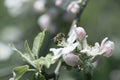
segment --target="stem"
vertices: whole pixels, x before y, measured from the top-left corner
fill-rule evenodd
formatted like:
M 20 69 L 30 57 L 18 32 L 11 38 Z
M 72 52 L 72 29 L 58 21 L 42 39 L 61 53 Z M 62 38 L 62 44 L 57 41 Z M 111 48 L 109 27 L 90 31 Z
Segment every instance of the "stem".
M 80 23 L 80 19 L 81 15 L 83 12 L 89 0 L 83 0 L 81 3 L 80 9 L 76 16 L 75 21 L 76 19 L 76 21 L 77 26 L 79 21 Z
M 54 72 L 56 76 L 56 79 L 54 80 L 58 80 L 60 67 L 61 67 L 62 61 L 59 61 L 57 66 Z
M 58 80 L 60 67 L 61 67 L 62 61 L 59 61 L 57 66 L 54 72 L 54 73 L 51 74 L 47 74 L 44 69 L 44 68 L 43 66 L 42 74 L 45 76 L 46 80 L 53 79 L 54 80 Z
M 92 80 L 92 76 L 91 73 L 87 73 L 86 76 L 86 80 Z
M 33 69 L 29 69 L 28 71 L 33 72 L 31 71 L 35 72 L 37 70 Z

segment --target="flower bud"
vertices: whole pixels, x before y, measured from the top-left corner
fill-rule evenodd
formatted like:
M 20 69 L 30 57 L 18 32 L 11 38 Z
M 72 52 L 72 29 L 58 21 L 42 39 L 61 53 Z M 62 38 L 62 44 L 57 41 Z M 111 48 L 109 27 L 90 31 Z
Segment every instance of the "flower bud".
M 86 33 L 84 29 L 81 27 L 77 27 L 75 30 L 76 33 L 79 40 L 81 41 L 86 37 Z
M 63 0 L 55 0 L 55 5 L 59 7 L 61 7 L 63 3 Z
M 67 10 L 69 12 L 73 12 L 71 13 L 75 14 L 79 11 L 80 7 L 77 3 L 73 2 L 68 5 Z
M 108 57 L 112 55 L 112 52 L 114 48 L 114 42 L 110 41 L 105 42 L 101 47 L 101 50 L 104 51 L 104 54 L 102 55 Z
M 51 17 L 47 14 L 43 14 L 43 15 L 39 17 L 38 21 L 38 25 L 42 28 L 41 29 L 45 30 L 43 29 L 48 29 L 49 25 L 50 27 L 51 21 Z
M 33 6 L 36 12 L 40 12 L 41 13 L 45 12 L 46 8 L 45 7 L 45 0 L 38 0 L 37 2 L 36 0 Z
M 68 53 L 68 54 L 63 55 L 63 59 L 67 65 L 75 67 L 73 66 L 76 66 L 78 64 L 79 58 L 78 56 L 72 53 Z

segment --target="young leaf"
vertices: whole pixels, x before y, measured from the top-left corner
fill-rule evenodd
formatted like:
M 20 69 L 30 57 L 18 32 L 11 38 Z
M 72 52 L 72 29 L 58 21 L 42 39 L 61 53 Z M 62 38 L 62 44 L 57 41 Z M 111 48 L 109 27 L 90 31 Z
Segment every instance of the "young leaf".
M 38 57 L 39 49 L 41 48 L 45 35 L 45 31 L 41 32 L 35 37 L 33 44 L 32 52 L 34 53 L 36 57 Z
M 27 40 L 26 40 L 24 44 L 25 53 L 28 54 L 32 61 L 33 60 L 35 59 L 33 54 L 32 51 L 31 51 L 28 43 Z
M 30 64 L 34 67 L 36 68 L 36 67 L 32 62 L 29 56 L 27 55 L 25 54 L 27 53 L 24 54 L 18 50 L 17 50 L 13 44 L 11 44 L 12 49 L 20 56 L 21 56 L 23 60 L 24 60 Z
M 26 53 L 31 53 L 31 52 L 27 39 L 24 43 L 24 48 Z
M 30 66 L 27 65 L 23 66 L 16 67 L 13 69 L 14 77 L 13 75 L 14 80 L 18 80 L 23 76 L 25 72 L 28 72 L 26 71 L 30 68 L 28 67 Z
M 22 52 L 21 52 L 15 48 L 16 47 L 12 44 L 10 44 L 10 46 L 12 49 L 13 50 L 20 56 L 22 57 L 23 53 L 22 55 Z
M 44 67 L 49 68 L 51 64 L 54 64 L 55 62 L 56 61 L 52 61 L 52 56 L 53 55 L 49 54 L 45 57 L 41 57 L 38 59 L 33 61 L 33 63 L 41 66 L 46 66 Z

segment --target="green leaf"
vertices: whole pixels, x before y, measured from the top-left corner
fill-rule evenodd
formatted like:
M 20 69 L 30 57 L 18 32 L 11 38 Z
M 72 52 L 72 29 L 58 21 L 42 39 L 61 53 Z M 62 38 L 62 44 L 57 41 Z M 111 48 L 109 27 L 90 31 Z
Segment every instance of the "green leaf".
M 13 69 L 14 77 L 15 80 L 18 80 L 24 75 L 25 71 L 26 73 L 29 68 L 29 66 L 27 65 L 23 66 L 16 67 Z
M 24 60 L 30 64 L 34 67 L 36 68 L 37 67 L 33 64 L 31 59 L 29 55 L 26 55 L 26 53 L 24 54 L 18 50 L 17 50 L 13 44 L 11 44 L 12 49 L 20 56 L 21 56 L 23 60 Z
M 13 44 L 10 44 L 10 46 L 12 49 L 13 50 L 20 56 L 22 57 L 23 55 L 21 51 L 17 50 Z
M 38 57 L 39 49 L 41 48 L 45 35 L 45 31 L 41 32 L 35 37 L 33 44 L 32 52 L 34 53 L 36 57 Z
M 32 59 L 30 60 L 34 60 L 35 59 L 33 54 L 32 51 L 31 51 L 28 43 L 27 40 L 26 40 L 24 44 L 24 49 L 26 54 L 28 54 L 28 56 Z
M 45 57 L 41 57 L 38 59 L 33 61 L 33 63 L 41 66 L 46 66 L 44 67 L 49 68 L 51 64 L 54 64 L 55 62 L 56 61 L 52 61 L 52 56 L 53 55 L 49 54 Z
M 26 53 L 31 53 L 31 52 L 27 39 L 24 43 L 24 49 Z

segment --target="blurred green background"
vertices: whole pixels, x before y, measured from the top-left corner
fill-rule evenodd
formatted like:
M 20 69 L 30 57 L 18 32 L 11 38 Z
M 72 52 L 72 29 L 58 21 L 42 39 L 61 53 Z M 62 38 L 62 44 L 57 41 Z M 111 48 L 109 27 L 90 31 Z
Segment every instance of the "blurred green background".
M 85 28 L 86 31 L 88 35 L 88 43 L 92 45 L 94 45 L 95 42 L 99 42 L 105 37 L 109 37 L 109 39 L 114 41 L 115 43 L 115 49 L 112 56 L 108 58 L 105 57 L 101 57 L 98 63 L 97 67 L 94 71 L 94 80 L 120 80 L 120 48 L 119 50 L 120 42 L 120 0 L 90 0 L 81 17 L 81 20 L 80 25 Z M 13 67 L 25 64 L 20 57 L 13 52 L 12 52 L 8 46 L 10 43 L 14 43 L 15 45 L 18 49 L 23 51 L 23 44 L 25 40 L 28 40 L 29 43 L 32 48 L 32 43 L 34 39 L 34 38 L 41 30 L 37 23 L 38 15 L 33 12 L 32 10 L 27 13 L 27 15 L 21 15 L 17 17 L 11 17 L 8 12 L 6 7 L 4 5 L 4 0 L 0 0 L 0 80 L 9 80 L 9 79 L 12 75 L 12 71 Z M 81 80 L 83 79 L 79 76 L 82 74 L 75 71 L 67 71 L 63 69 L 61 71 L 60 80 Z M 46 44 L 44 44 L 44 48 L 40 51 L 43 53 L 46 53 L 48 49 L 50 46 L 45 46 L 49 44 L 48 43 L 52 42 L 52 39 L 51 35 L 53 36 L 53 34 L 51 34 L 48 33 L 45 40 Z M 66 26 L 67 22 L 65 25 L 64 22 L 61 26 L 60 31 L 65 30 L 67 34 L 68 28 Z M 59 18 L 58 21 L 60 21 Z M 44 55 L 46 55 L 45 54 L 41 54 Z

